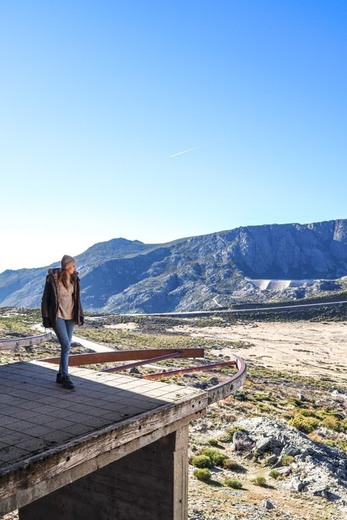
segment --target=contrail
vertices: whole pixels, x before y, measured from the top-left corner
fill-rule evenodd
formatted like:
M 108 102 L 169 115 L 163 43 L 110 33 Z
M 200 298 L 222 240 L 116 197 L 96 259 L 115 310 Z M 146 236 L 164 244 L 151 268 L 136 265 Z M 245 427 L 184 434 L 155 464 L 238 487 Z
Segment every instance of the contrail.
M 180 152 L 178 152 L 169 156 L 169 158 L 171 158 L 196 150 L 205 146 L 207 145 L 205 144 L 204 144 L 194 147 L 188 149 Z

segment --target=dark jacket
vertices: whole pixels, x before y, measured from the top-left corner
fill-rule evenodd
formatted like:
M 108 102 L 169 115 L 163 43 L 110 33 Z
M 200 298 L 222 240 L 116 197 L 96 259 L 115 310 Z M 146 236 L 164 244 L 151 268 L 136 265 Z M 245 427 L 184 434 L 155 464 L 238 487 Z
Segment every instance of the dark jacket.
M 41 310 L 43 325 L 47 328 L 54 327 L 57 319 L 58 307 L 57 289 L 59 268 L 49 269 L 47 275 L 41 303 Z M 84 321 L 83 309 L 82 308 L 80 296 L 80 282 L 77 271 L 71 277 L 71 281 L 74 286 L 73 296 L 74 300 L 74 320 L 77 325 L 83 325 Z

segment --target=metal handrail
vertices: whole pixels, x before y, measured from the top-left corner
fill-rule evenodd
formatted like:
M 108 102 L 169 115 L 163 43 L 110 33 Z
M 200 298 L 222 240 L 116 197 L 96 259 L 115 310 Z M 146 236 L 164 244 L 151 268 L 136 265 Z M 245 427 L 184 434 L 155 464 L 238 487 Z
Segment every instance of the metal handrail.
M 132 363 L 124 364 L 102 370 L 102 372 L 115 372 L 132 368 L 138 366 L 173 358 L 203 358 L 205 353 L 203 348 L 185 348 L 177 350 L 173 349 L 155 349 L 133 350 L 70 355 L 69 362 L 69 366 L 78 366 L 92 364 L 107 363 L 119 361 L 135 361 Z M 208 396 L 208 404 L 213 403 L 226 398 L 234 391 L 242 386 L 247 374 L 247 366 L 243 359 L 236 355 L 232 354 L 230 360 L 179 369 L 167 370 L 160 372 L 141 376 L 142 379 L 156 379 L 180 374 L 225 367 L 228 366 L 236 366 L 237 372 L 216 385 L 206 389 Z M 42 360 L 51 363 L 58 364 L 60 359 L 58 356 L 53 358 L 46 358 Z
M 229 366 L 237 366 L 237 372 L 220 383 L 211 387 L 206 390 L 208 394 L 208 403 L 210 404 L 225 398 L 230 395 L 231 392 L 242 386 L 247 374 L 247 366 L 243 359 L 236 355 L 232 355 L 233 359 L 227 361 L 215 363 L 180 369 L 164 371 L 163 372 L 144 375 L 142 379 L 157 379 L 163 377 L 168 377 L 185 373 L 190 373 L 198 371 L 207 370 Z

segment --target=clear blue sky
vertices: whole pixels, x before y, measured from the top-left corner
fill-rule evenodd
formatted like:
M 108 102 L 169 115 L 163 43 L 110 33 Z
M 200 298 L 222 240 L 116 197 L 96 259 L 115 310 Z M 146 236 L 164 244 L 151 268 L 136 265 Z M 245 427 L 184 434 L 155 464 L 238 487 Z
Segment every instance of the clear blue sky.
M 316 222 L 346 217 L 347 159 L 346 145 L 347 99 L 347 1 L 335 0 L 0 0 L 1 95 L 0 99 L 1 243 L 0 270 L 43 266 L 60 259 L 63 254 L 77 255 L 95 243 L 119 237 L 153 243 L 251 225 Z

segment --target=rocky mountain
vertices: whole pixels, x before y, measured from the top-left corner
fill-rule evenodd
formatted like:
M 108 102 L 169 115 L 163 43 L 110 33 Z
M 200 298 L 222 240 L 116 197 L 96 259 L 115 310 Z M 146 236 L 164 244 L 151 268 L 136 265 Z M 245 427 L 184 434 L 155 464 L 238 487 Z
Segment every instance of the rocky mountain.
M 186 238 L 163 244 L 147 244 L 120 238 L 96 244 L 76 257 L 81 280 L 82 296 L 85 309 L 91 311 L 125 313 L 140 313 L 205 310 L 228 307 L 236 303 L 277 301 L 332 293 L 346 289 L 347 283 L 347 219 L 308 224 L 295 224 L 251 226 L 199 236 Z M 0 306 L 39 307 L 47 268 L 58 266 L 58 262 L 50 266 L 33 269 L 7 270 L 0 274 Z

